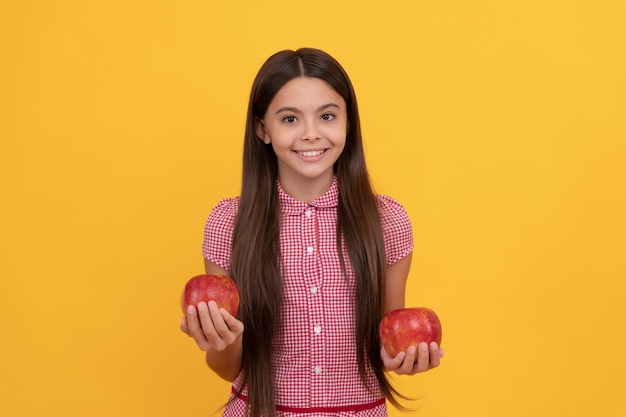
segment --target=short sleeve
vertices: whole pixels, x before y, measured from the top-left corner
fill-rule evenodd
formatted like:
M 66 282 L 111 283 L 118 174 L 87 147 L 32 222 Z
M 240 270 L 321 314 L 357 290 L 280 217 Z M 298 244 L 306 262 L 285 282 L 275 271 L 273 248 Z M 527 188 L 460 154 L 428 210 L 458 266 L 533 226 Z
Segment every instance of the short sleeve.
M 392 265 L 408 255 L 412 251 L 414 246 L 412 226 L 410 219 L 407 212 L 401 204 L 392 198 L 384 195 L 377 195 L 378 207 L 382 225 L 385 248 L 386 266 Z
M 204 258 L 227 270 L 231 270 L 231 259 L 233 234 L 235 219 L 239 203 L 239 198 L 227 198 L 220 201 L 212 210 L 205 224 L 203 244 L 202 250 Z

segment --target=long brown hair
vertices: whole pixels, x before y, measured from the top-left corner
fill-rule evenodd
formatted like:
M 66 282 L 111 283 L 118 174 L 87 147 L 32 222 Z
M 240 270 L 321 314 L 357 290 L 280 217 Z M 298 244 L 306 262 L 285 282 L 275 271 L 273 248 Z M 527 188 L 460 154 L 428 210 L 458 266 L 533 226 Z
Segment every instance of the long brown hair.
M 383 393 L 394 405 L 399 406 L 395 396 L 399 395 L 387 379 L 380 356 L 380 343 L 378 325 L 383 309 L 385 258 L 383 236 L 376 199 L 366 168 L 356 97 L 351 81 L 341 65 L 327 53 L 316 49 L 303 48 L 295 51 L 287 50 L 274 54 L 263 64 L 254 81 L 250 95 L 244 141 L 242 186 L 239 208 L 235 223 L 232 258 L 232 274 L 240 289 L 241 301 L 239 316 L 245 327 L 243 338 L 243 385 L 248 387 L 248 411 L 252 417 L 275 415 L 272 343 L 280 317 L 283 284 L 280 268 L 280 208 L 276 183 L 278 172 L 277 158 L 271 146 L 264 143 L 255 133 L 255 120 L 263 118 L 276 93 L 291 79 L 302 76 L 319 78 L 327 83 L 346 101 L 348 120 L 348 130 L 345 147 L 334 167 L 339 189 L 337 236 L 338 249 L 345 245 L 356 279 L 355 322 L 358 366 L 361 379 L 365 385 L 367 364 L 371 365 Z M 345 274 L 345 259 L 340 259 Z

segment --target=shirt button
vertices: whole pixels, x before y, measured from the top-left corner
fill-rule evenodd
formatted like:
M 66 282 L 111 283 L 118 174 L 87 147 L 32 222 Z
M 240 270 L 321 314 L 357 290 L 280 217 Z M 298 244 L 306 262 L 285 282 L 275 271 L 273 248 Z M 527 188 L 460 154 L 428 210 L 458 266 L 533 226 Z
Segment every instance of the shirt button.
M 314 252 L 314 248 L 313 246 L 309 246 L 308 248 L 307 246 L 307 252 L 308 254 L 312 254 Z
M 315 326 L 314 327 L 314 331 L 316 334 L 320 334 L 321 332 L 321 326 L 317 325 Z
M 322 370 L 323 369 L 319 366 L 316 366 L 314 369 L 315 374 L 319 374 L 317 375 L 321 374 Z
M 318 288 L 314 285 L 313 284 L 310 288 L 310 290 L 312 294 L 316 294 L 318 290 Z
M 312 210 L 311 209 L 307 209 L 305 213 L 306 217 L 309 218 L 310 218 L 312 214 Z

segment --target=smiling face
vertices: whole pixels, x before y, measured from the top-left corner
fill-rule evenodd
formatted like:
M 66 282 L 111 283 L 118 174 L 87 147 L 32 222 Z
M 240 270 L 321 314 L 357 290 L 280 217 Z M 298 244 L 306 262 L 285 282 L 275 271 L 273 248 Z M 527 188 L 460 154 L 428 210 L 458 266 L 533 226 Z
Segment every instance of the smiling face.
M 297 77 L 286 83 L 278 92 L 270 104 L 262 120 L 256 121 L 256 135 L 267 144 L 271 144 L 278 161 L 278 177 L 284 190 L 294 198 L 305 201 L 309 201 L 323 194 L 331 185 L 334 174 L 333 167 L 343 150 L 346 142 L 347 124 L 347 111 L 344 99 L 323 80 L 309 77 Z

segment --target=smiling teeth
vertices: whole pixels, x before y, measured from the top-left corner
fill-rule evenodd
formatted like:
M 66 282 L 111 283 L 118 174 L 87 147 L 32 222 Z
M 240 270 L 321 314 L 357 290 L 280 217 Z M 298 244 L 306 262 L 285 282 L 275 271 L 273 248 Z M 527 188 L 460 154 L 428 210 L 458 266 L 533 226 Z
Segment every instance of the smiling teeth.
M 320 155 L 325 151 L 321 150 L 319 151 L 313 151 L 299 152 L 300 155 L 307 157 L 312 157 Z

